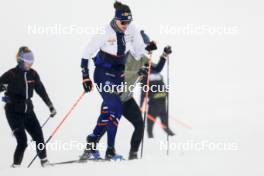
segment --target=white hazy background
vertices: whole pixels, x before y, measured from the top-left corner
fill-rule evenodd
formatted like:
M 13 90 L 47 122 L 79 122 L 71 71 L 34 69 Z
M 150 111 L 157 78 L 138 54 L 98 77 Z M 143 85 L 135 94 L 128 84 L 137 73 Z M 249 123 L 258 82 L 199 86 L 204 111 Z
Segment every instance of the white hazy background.
M 172 117 L 191 126 L 191 129 L 186 128 L 176 121 L 170 118 L 170 126 L 178 135 L 170 139 L 172 143 L 191 141 L 210 141 L 216 143 L 231 142 L 238 146 L 236 151 L 185 151 L 173 150 L 167 158 L 165 150 L 161 151 L 159 147 L 159 140 L 166 141 L 166 136 L 157 124 L 153 132 L 157 139 L 151 140 L 145 138 L 145 151 L 143 160 L 119 163 L 89 163 L 82 165 L 67 165 L 41 170 L 38 159 L 30 170 L 25 169 L 13 170 L 9 169 L 15 147 L 15 139 L 12 135 L 6 120 L 3 107 L 0 111 L 1 120 L 0 125 L 0 175 L 55 175 L 59 174 L 66 175 L 81 174 L 140 175 L 144 174 L 161 175 L 249 175 L 260 176 L 264 174 L 263 163 L 263 150 L 264 146 L 263 137 L 264 115 L 263 50 L 264 32 L 263 17 L 263 1 L 215 0 L 187 0 L 183 1 L 161 0 L 152 1 L 148 0 L 138 1 L 127 0 L 121 1 L 129 4 L 134 16 L 134 24 L 140 29 L 144 29 L 152 38 L 158 42 L 159 50 L 153 55 L 156 62 L 166 44 L 172 45 L 173 51 L 170 60 L 170 82 L 171 86 L 170 101 L 170 113 Z M 57 24 L 64 26 L 74 25 L 95 28 L 109 23 L 114 14 L 113 1 L 99 0 L 95 1 L 87 0 L 44 0 L 1 0 L 0 11 L 0 19 L 1 23 L 0 32 L 0 74 L 15 66 L 15 54 L 20 46 L 27 45 L 32 49 L 36 58 L 34 67 L 39 73 L 58 112 L 56 118 L 48 123 L 44 130 L 45 137 L 47 138 L 66 112 L 82 92 L 80 60 L 84 48 L 92 35 L 74 33 L 70 35 L 42 34 L 29 34 L 28 25 L 49 26 Z M 73 140 L 84 142 L 87 135 L 92 131 L 99 113 L 101 98 L 95 90 L 94 92 L 87 94 L 56 135 L 53 141 L 57 140 L 67 142 Z M 133 128 L 123 117 L 119 127 L 116 146 L 117 152 L 127 157 L 129 150 L 129 143 Z M 213 28 L 222 27 L 234 30 L 230 33 L 218 33 L 208 32 L 187 34 L 182 32 L 175 32 L 176 29 L 188 26 L 192 28 L 205 25 Z M 50 161 L 63 161 L 78 158 L 82 151 L 73 150 L 69 151 L 48 151 Z M 41 123 L 48 117 L 49 111 L 39 97 L 34 96 L 35 110 Z M 23 168 L 27 165 L 35 153 L 28 150 L 25 154 Z M 168 33 L 161 29 L 166 26 L 172 30 Z M 166 80 L 166 66 L 163 72 Z

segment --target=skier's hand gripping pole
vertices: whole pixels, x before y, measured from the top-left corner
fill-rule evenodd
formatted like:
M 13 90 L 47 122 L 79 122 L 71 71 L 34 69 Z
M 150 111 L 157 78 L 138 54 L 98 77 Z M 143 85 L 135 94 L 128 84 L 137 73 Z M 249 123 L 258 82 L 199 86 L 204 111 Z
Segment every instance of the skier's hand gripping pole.
M 84 90 L 86 93 L 92 91 L 93 89 L 93 84 L 89 76 L 88 61 L 88 59 L 86 59 L 82 58 L 81 62 L 82 74 L 83 82 L 82 82 Z

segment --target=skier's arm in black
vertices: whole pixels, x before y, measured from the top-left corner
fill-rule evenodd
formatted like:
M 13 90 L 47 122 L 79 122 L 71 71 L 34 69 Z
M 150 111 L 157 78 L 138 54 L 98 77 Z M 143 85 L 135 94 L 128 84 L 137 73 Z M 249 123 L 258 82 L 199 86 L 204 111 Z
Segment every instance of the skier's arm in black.
M 8 84 L 11 79 L 11 75 L 12 77 L 11 72 L 12 71 L 9 71 L 5 73 L 0 77 L 0 92 L 2 92 L 6 90 L 6 86 L 4 85 L 8 85 Z
M 164 67 L 164 66 L 166 62 L 166 61 L 165 57 L 161 56 L 159 61 L 158 64 L 152 64 L 151 67 L 151 71 L 155 72 L 156 73 L 160 73 Z
M 39 76 L 37 72 L 35 72 L 36 76 L 35 80 L 36 80 L 35 90 L 37 93 L 42 99 L 49 108 L 50 112 L 50 117 L 54 118 L 53 117 L 57 114 L 57 112 L 52 103 L 50 99 L 42 82 L 41 81 Z
M 36 76 L 35 80 L 36 82 L 35 86 L 35 90 L 37 93 L 42 99 L 48 107 L 49 107 L 53 106 L 51 101 L 42 82 L 41 81 L 39 76 L 37 72 L 35 72 L 35 76 Z
M 152 71 L 156 73 L 160 73 L 164 67 L 165 64 L 167 59 L 168 59 L 169 56 L 172 52 L 171 46 L 167 45 L 164 49 L 159 61 L 158 64 L 154 65 L 151 66 L 151 71 Z

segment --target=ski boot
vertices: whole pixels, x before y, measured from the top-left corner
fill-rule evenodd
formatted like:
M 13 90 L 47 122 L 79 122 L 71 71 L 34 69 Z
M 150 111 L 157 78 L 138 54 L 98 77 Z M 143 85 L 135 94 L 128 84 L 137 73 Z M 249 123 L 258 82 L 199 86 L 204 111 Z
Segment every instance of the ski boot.
M 43 160 L 42 158 L 40 162 L 41 164 L 41 165 L 43 168 L 48 167 L 54 166 L 47 160 L 49 159 L 45 158 Z
M 154 138 L 154 136 L 152 130 L 148 130 L 147 133 L 148 131 L 147 135 L 148 133 L 148 138 Z
M 123 156 L 121 155 L 116 154 L 115 149 L 114 147 L 108 147 L 106 151 L 105 158 L 105 160 L 114 161 L 119 161 L 124 160 Z
M 174 136 L 176 134 L 169 128 L 165 128 L 164 131 L 170 136 Z
M 21 165 L 13 164 L 12 163 L 11 168 L 20 168 Z
M 101 159 L 100 154 L 98 150 L 89 150 L 85 149 L 83 153 L 80 157 L 80 161 L 93 160 L 101 160 L 102 158 Z
M 93 134 L 89 135 L 88 135 L 87 139 L 87 143 L 86 148 L 83 153 L 80 157 L 80 161 L 93 160 L 98 160 L 103 159 L 100 156 L 100 154 L 98 150 L 96 150 L 96 144 L 98 141 L 98 137 Z
M 131 151 L 129 153 L 129 157 L 128 158 L 129 160 L 133 160 L 138 159 L 138 157 L 137 152 Z

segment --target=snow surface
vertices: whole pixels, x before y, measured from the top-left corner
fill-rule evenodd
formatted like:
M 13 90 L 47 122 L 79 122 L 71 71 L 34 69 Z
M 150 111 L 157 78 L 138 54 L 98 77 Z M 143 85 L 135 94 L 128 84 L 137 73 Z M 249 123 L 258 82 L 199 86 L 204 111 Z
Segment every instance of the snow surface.
M 181 176 L 190 175 L 213 176 L 249 175 L 260 176 L 264 175 L 263 162 L 264 89 L 263 76 L 263 8 L 263 1 L 215 0 L 196 0 L 174 1 L 170 0 L 140 1 L 126 0 L 133 12 L 135 25 L 139 28 L 143 28 L 159 45 L 159 50 L 153 55 L 156 61 L 165 44 L 171 44 L 173 48 L 170 65 L 171 98 L 170 111 L 171 116 L 177 120 L 170 119 L 171 127 L 177 133 L 176 137 L 170 139 L 171 144 L 187 143 L 191 141 L 196 143 L 207 142 L 215 144 L 234 144 L 233 150 L 224 151 L 218 150 L 176 149 L 172 147 L 170 155 L 166 157 L 166 150 L 160 150 L 160 142 L 166 142 L 166 136 L 157 124 L 155 128 L 155 140 L 145 139 L 144 159 L 138 161 L 110 163 L 95 163 L 64 165 L 45 169 L 40 168 L 38 159 L 30 169 L 25 169 L 28 163 L 34 155 L 34 150 L 27 150 L 21 169 L 9 169 L 12 162 L 12 157 L 15 146 L 15 140 L 12 136 L 6 121 L 3 108 L 0 109 L 1 118 L 0 127 L 1 138 L 0 143 L 0 176 L 11 175 L 27 176 L 44 175 L 137 175 L 177 175 Z M 74 33 L 70 35 L 33 35 L 28 34 L 28 25 L 34 25 L 45 26 L 59 24 L 65 26 L 75 25 L 93 27 L 99 27 L 108 23 L 113 15 L 112 1 L 99 0 L 95 1 L 74 0 L 62 1 L 9 0 L 1 2 L 0 11 L 1 30 L 0 35 L 1 60 L 0 69 L 1 74 L 8 69 L 15 66 L 15 54 L 19 46 L 28 45 L 34 52 L 36 59 L 34 67 L 39 72 L 53 102 L 58 111 L 56 118 L 48 123 L 44 130 L 46 139 L 69 108 L 82 92 L 80 68 L 80 58 L 86 44 L 92 35 Z M 52 141 L 66 142 L 75 141 L 83 143 L 95 124 L 98 115 L 101 99 L 96 91 L 86 95 L 79 105 L 56 135 Z M 222 26 L 232 29 L 236 32 L 229 34 L 212 34 L 208 33 L 186 35 L 182 33 L 178 34 L 172 31 L 178 27 L 188 27 L 207 25 L 213 27 Z M 126 120 L 122 119 L 119 127 L 116 146 L 117 152 L 127 157 L 129 149 L 129 143 L 133 128 Z M 53 162 L 75 159 L 81 154 L 81 150 L 74 149 L 69 151 L 48 151 L 49 160 Z M 38 96 L 34 96 L 34 101 L 39 120 L 43 122 L 49 114 L 48 110 Z M 168 34 L 161 31 L 161 26 L 168 26 L 173 30 Z M 187 124 L 190 128 L 183 126 L 180 122 Z

